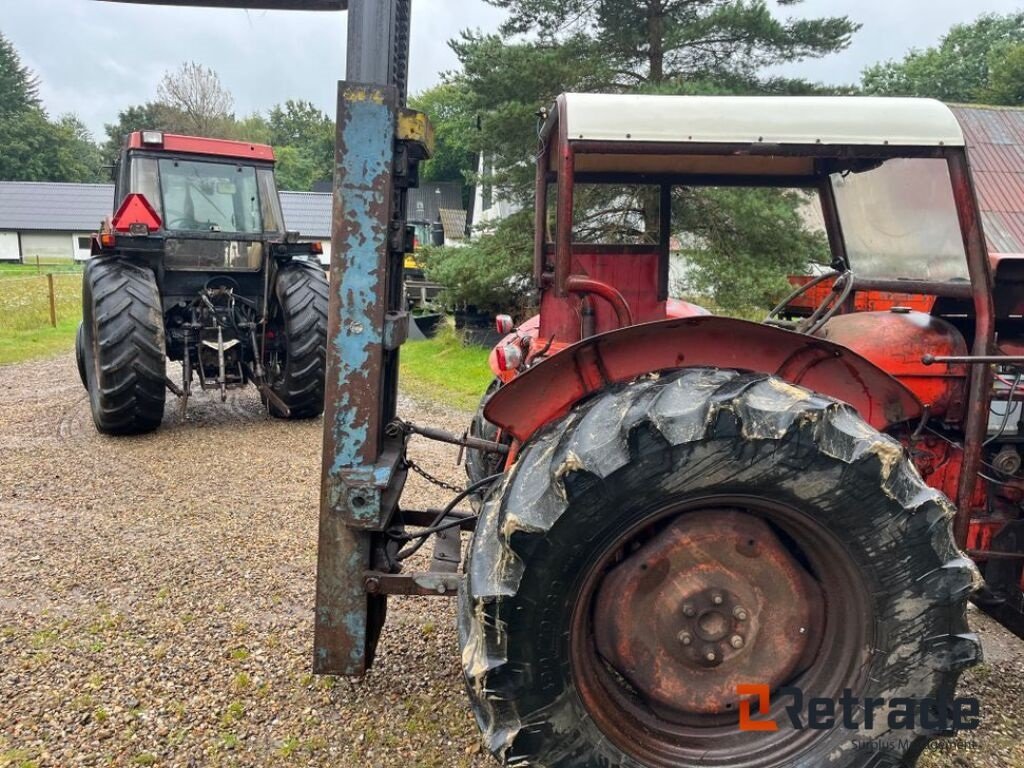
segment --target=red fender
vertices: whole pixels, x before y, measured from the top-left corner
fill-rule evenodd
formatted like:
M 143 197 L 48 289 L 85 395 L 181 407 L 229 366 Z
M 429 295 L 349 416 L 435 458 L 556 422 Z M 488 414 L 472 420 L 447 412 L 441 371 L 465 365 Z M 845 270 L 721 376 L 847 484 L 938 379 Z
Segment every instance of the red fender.
M 667 320 L 633 326 L 586 339 L 539 362 L 495 392 L 485 408 L 485 417 L 522 443 L 548 422 L 564 415 L 579 401 L 611 384 L 627 382 L 645 374 L 688 367 L 714 367 L 767 373 L 850 404 L 873 426 L 881 431 L 897 423 L 920 419 L 925 409 L 913 392 L 876 365 L 847 348 L 827 341 L 754 322 L 711 316 Z

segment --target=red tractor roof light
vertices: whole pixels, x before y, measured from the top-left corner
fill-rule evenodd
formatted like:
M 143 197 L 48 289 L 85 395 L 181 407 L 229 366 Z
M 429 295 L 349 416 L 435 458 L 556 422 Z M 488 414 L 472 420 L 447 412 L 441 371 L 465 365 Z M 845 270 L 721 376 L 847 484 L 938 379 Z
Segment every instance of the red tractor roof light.
M 133 150 L 158 149 L 165 152 L 173 152 L 231 158 L 236 160 L 275 162 L 274 149 L 268 145 L 246 142 L 179 135 L 146 130 L 133 132 L 128 138 L 127 149 Z
M 120 207 L 112 220 L 112 226 L 115 232 L 137 234 L 147 234 L 152 231 L 159 230 L 162 225 L 162 220 L 148 201 L 142 194 L 134 193 L 126 196 Z

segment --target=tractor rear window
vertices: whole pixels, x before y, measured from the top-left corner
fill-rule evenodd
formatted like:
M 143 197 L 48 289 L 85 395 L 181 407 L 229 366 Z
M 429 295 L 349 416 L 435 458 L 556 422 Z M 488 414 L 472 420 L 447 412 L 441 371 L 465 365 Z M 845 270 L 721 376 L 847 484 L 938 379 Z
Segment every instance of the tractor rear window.
M 260 169 L 258 173 L 260 197 L 261 197 L 264 231 L 277 233 L 286 231 L 281 210 L 273 171 L 269 169 Z
M 846 248 L 853 271 L 860 276 L 881 279 L 907 279 L 945 281 L 968 279 L 967 261 L 948 166 L 944 159 L 893 159 L 867 172 L 834 174 L 832 180 Z
M 263 231 L 261 209 L 255 168 L 230 164 L 166 159 L 159 162 L 164 214 L 164 225 L 167 230 L 178 231 L 240 233 L 259 233 Z
M 573 243 L 578 244 L 640 245 L 658 245 L 660 238 L 660 192 L 658 187 L 646 185 L 594 184 L 575 184 L 574 193 Z

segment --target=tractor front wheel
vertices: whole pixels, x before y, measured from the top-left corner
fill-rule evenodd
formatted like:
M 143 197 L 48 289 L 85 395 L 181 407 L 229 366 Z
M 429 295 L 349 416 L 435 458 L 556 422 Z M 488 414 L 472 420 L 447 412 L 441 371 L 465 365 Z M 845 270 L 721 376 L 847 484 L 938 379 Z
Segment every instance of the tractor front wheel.
M 950 502 L 924 484 L 898 443 L 872 429 L 848 406 L 765 375 L 693 368 L 611 389 L 580 406 L 530 440 L 502 485 L 483 503 L 460 607 L 460 643 L 470 698 L 487 747 L 506 765 L 569 766 L 806 768 L 910 765 L 940 728 L 893 729 L 882 714 L 863 730 L 794 728 L 787 719 L 788 691 L 839 702 L 848 691 L 856 698 L 949 698 L 961 671 L 981 657 L 966 622 L 966 602 L 979 577 L 952 542 Z M 779 725 L 776 730 L 742 731 L 739 714 L 746 709 Z M 753 691 L 768 693 L 763 716 Z
M 319 266 L 304 262 L 293 262 L 284 266 L 278 273 L 275 290 L 277 305 L 271 328 L 276 337 L 271 358 L 268 362 L 269 383 L 274 393 L 289 409 L 288 413 L 281 411 L 272 400 L 264 397 L 264 402 L 272 416 L 280 418 L 303 419 L 315 418 L 323 412 L 326 362 L 328 298 L 329 285 L 325 273 Z
M 76 332 L 75 349 L 76 362 L 77 368 L 83 386 L 88 392 L 87 358 L 85 344 L 85 332 L 84 323 L 80 323 Z
M 505 455 L 498 453 L 489 453 L 475 448 L 467 448 L 465 454 L 465 467 L 469 483 L 475 485 L 501 471 L 505 462 Z M 470 424 L 468 434 L 473 437 L 491 441 L 498 441 L 500 436 L 498 427 L 487 420 L 484 415 L 484 410 L 490 398 L 502 385 L 501 380 L 496 378 L 487 389 Z
M 91 409 L 95 425 L 100 432 L 112 435 L 129 435 L 145 433 L 156 429 L 162 421 L 166 392 L 165 334 L 159 290 L 152 270 L 118 259 L 95 259 L 87 263 L 83 278 L 83 322 L 80 328 L 77 353 L 79 369 L 89 392 Z

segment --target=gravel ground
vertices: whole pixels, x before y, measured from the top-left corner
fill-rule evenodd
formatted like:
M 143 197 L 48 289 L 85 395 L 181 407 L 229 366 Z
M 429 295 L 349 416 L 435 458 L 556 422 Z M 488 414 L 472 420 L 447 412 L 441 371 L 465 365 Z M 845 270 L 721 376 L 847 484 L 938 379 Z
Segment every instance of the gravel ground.
M 96 435 L 71 356 L 64 357 L 0 369 L 0 766 L 149 765 L 186 766 L 263 765 L 441 767 L 492 765 L 481 754 L 462 690 L 451 601 L 422 598 L 393 600 L 376 668 L 362 681 L 311 677 L 310 669 L 321 424 L 268 420 L 251 390 L 234 394 L 226 405 L 197 396 L 185 422 L 171 406 L 162 429 L 151 436 L 115 440 Z M 962 691 L 984 695 L 984 726 L 968 743 L 931 753 L 923 766 L 1024 766 L 1024 661 L 1020 642 L 975 613 L 986 646 L 987 664 L 969 674 Z M 417 440 L 415 454 L 420 462 L 448 481 L 462 482 L 456 449 Z M 421 422 L 451 428 L 468 423 L 468 413 L 403 399 L 402 411 Z M 416 504 L 438 505 L 445 495 L 413 476 L 408 491 Z

